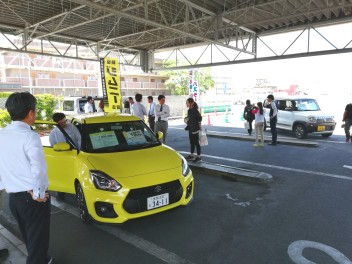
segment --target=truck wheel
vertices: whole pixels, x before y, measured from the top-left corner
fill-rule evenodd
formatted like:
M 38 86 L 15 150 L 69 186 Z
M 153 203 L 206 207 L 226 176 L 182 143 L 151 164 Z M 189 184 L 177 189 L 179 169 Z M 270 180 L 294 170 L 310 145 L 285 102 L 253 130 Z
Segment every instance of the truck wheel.
M 298 139 L 302 139 L 306 137 L 307 133 L 307 131 L 304 125 L 302 124 L 296 124 L 293 129 L 293 131 L 295 135 Z

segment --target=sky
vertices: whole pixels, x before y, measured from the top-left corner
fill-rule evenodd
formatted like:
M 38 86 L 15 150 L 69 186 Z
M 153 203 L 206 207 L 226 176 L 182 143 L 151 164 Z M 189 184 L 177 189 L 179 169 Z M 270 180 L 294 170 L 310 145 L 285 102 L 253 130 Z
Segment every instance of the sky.
M 346 53 L 342 54 L 318 56 L 312 57 L 289 59 L 263 62 L 238 64 L 212 67 L 213 76 L 232 76 L 232 84 L 235 86 L 236 90 L 255 86 L 257 79 L 266 79 L 270 85 L 276 86 L 280 89 L 288 89 L 290 85 L 297 85 L 303 90 L 309 91 L 310 94 L 325 94 L 331 96 L 338 101 L 341 96 L 343 101 L 352 101 L 351 67 L 352 53 Z M 343 24 L 318 28 L 310 30 L 309 51 L 316 51 L 330 49 L 335 49 L 331 44 L 340 49 L 345 47 L 352 48 L 352 28 L 352 23 Z M 262 37 L 261 38 L 276 54 L 281 55 L 302 32 L 302 34 L 288 50 L 285 54 L 292 54 L 296 53 L 307 52 L 308 48 L 308 30 L 293 32 Z M 191 61 L 196 61 L 202 53 L 205 50 L 204 55 L 200 61 L 210 61 L 210 50 L 204 47 L 185 49 L 180 51 Z M 274 56 L 275 55 L 260 41 L 258 41 L 258 57 Z M 171 52 L 166 52 L 156 55 L 162 58 L 170 57 Z M 252 57 L 240 54 L 239 58 L 247 59 Z M 215 56 L 223 58 L 223 56 L 219 51 Z M 225 54 L 230 58 L 232 58 L 229 52 Z M 173 53 L 170 58 L 175 58 L 175 53 Z M 182 56 L 179 52 L 178 59 Z M 324 39 L 323 35 L 330 43 Z

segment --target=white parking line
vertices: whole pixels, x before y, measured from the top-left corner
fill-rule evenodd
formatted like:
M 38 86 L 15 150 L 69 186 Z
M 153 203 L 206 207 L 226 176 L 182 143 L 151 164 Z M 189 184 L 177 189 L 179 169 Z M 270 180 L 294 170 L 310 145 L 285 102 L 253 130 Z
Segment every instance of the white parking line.
M 344 165 L 343 167 L 348 169 L 352 169 L 352 166 Z
M 113 225 L 107 226 L 96 225 L 94 226 L 110 234 L 131 245 L 136 247 L 149 254 L 154 256 L 159 259 L 167 263 L 176 264 L 193 264 L 193 262 L 187 260 L 182 258 L 174 253 L 162 248 L 155 244 L 142 238 L 128 232 L 122 230 Z M 73 215 L 79 218 L 78 209 L 73 206 L 60 201 L 57 201 L 55 197 L 51 197 L 51 204 L 56 207 Z
M 253 165 L 258 166 L 283 170 L 297 172 L 322 176 L 347 180 L 352 180 L 352 177 L 341 175 L 326 173 L 313 171 L 307 170 L 298 169 L 280 166 L 267 164 L 253 162 L 228 158 L 216 156 L 202 154 L 202 157 L 206 157 L 218 160 L 224 160 L 233 162 L 238 163 Z M 189 152 L 182 151 L 178 151 L 179 153 L 187 155 Z

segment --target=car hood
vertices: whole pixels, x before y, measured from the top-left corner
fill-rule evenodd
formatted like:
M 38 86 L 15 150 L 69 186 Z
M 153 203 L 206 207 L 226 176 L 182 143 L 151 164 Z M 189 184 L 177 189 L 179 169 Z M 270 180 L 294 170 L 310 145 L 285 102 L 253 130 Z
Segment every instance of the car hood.
M 89 154 L 88 160 L 96 170 L 99 170 L 109 175 L 114 178 L 119 178 L 130 177 L 174 169 L 181 166 L 181 157 L 172 149 L 163 145 L 145 149 L 121 152 L 97 154 Z

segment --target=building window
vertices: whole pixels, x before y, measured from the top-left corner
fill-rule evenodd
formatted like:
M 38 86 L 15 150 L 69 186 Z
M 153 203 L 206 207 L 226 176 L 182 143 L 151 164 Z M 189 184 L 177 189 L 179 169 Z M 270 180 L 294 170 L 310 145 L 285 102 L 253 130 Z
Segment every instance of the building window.
M 155 79 L 151 79 L 151 82 L 155 82 Z
M 38 78 L 44 78 L 42 79 L 46 78 L 44 79 L 49 79 L 50 77 L 48 73 L 38 73 Z
M 165 83 L 165 79 L 162 79 L 161 82 L 162 83 L 164 84 Z
M 137 82 L 138 81 L 137 78 L 133 78 L 133 82 Z
M 121 77 L 121 81 L 125 81 L 125 77 Z

